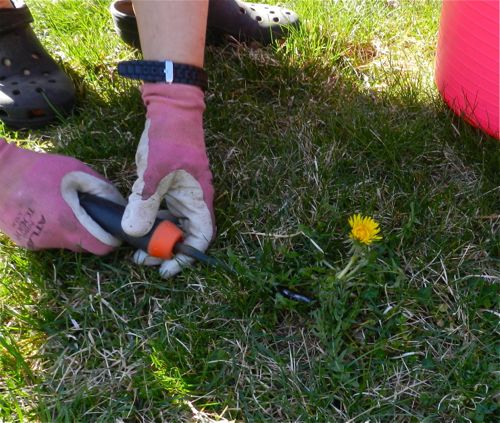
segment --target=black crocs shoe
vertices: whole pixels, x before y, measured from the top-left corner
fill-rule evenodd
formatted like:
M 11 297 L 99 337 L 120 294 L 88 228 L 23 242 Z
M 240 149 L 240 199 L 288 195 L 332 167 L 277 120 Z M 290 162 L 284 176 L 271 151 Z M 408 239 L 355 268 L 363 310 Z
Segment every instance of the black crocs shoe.
M 63 115 L 69 113 L 74 105 L 75 91 L 72 81 L 49 55 L 39 41 L 30 26 L 33 19 L 29 9 L 25 6 L 20 8 L 0 9 L 0 119 L 8 126 L 16 129 L 23 128 L 37 128 L 45 125 L 54 120 L 57 115 Z
M 257 41 L 264 45 L 268 45 L 274 40 L 284 38 L 290 29 L 299 25 L 299 18 L 296 13 L 288 9 L 282 7 L 256 3 L 251 3 L 238 0 L 209 0 L 209 6 L 207 26 L 207 34 L 211 32 L 217 36 L 229 35 L 242 42 Z
M 218 44 L 228 35 L 241 42 L 257 41 L 264 45 L 270 44 L 275 39 L 283 38 L 291 27 L 299 26 L 299 18 L 295 12 L 281 7 L 255 3 L 250 3 L 238 0 L 209 0 L 209 5 L 207 27 L 207 44 Z M 136 19 L 130 0 L 114 0 L 110 7 L 116 31 L 123 41 L 136 48 L 140 48 L 140 43 Z

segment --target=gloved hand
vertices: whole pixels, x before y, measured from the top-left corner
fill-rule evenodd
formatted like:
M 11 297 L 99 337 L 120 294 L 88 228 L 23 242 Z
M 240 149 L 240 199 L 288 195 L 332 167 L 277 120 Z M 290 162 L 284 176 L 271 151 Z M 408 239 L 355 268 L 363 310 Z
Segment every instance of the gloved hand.
M 147 109 L 146 124 L 137 149 L 136 160 L 138 178 L 135 182 L 122 221 L 122 229 L 131 236 L 142 236 L 150 230 L 164 199 L 169 213 L 181 219 L 181 226 L 185 234 L 185 243 L 202 251 L 206 250 L 215 233 L 215 221 L 213 211 L 213 194 L 212 179 L 205 147 L 202 116 L 205 108 L 203 91 L 198 87 L 182 84 L 145 83 L 142 87 L 142 97 Z M 143 251 L 137 251 L 134 257 L 136 263 L 150 265 L 160 265 L 160 274 L 165 277 L 172 277 L 193 260 L 180 254 L 169 260 L 163 261 L 149 256 Z
M 121 242 L 106 232 L 94 221 L 86 213 L 79 203 L 78 192 L 88 192 L 122 204 L 124 200 L 116 188 L 94 171 L 78 160 L 59 155 L 39 153 L 19 148 L 0 139 L 0 230 L 9 236 L 14 242 L 20 246 L 35 250 L 51 248 L 63 248 L 78 252 L 85 251 L 100 255 L 108 253 Z

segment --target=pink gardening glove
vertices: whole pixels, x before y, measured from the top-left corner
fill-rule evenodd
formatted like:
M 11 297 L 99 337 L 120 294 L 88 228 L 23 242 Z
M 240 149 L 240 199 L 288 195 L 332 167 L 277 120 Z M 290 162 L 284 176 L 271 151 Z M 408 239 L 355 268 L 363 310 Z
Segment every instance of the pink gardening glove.
M 131 236 L 142 236 L 150 230 L 164 199 L 169 212 L 175 216 L 181 218 L 181 226 L 185 234 L 185 243 L 205 252 L 215 233 L 215 222 L 213 210 L 213 196 L 212 177 L 205 148 L 202 116 L 205 108 L 204 95 L 201 89 L 194 86 L 182 84 L 145 83 L 142 87 L 142 97 L 147 108 L 146 123 L 137 151 L 136 160 L 138 178 L 134 184 L 122 221 L 122 229 Z M 138 264 L 160 265 L 160 272 L 163 277 L 172 277 L 193 260 L 178 254 L 171 260 L 164 261 L 147 255 L 144 251 L 138 251 L 133 258 Z
M 123 204 L 124 200 L 116 188 L 87 166 L 73 158 L 51 154 L 39 153 L 19 148 L 0 139 L 0 230 L 10 237 L 17 245 L 34 250 L 53 248 L 63 248 L 78 252 L 85 251 L 100 255 L 108 253 L 121 242 L 102 229 L 97 223 L 90 218 L 80 205 L 77 192 L 88 192 Z

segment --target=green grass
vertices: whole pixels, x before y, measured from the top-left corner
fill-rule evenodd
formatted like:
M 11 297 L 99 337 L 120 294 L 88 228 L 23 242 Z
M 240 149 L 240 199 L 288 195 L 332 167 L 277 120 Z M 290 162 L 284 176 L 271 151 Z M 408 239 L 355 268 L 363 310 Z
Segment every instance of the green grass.
M 155 270 L 135 266 L 130 262 L 131 251 L 125 247 L 104 258 L 59 251 L 31 252 L 19 249 L 3 236 L 0 241 L 0 421 L 95 422 L 137 421 L 166 422 L 229 420 L 255 422 L 495 421 L 498 399 L 498 289 L 499 273 L 500 144 L 455 117 L 441 102 L 431 79 L 440 8 L 437 1 L 332 1 L 296 0 L 287 4 L 300 13 L 304 25 L 285 41 L 268 48 L 233 45 L 208 49 L 206 61 L 210 79 L 205 120 L 208 149 L 215 178 L 218 237 L 209 251 L 241 271 L 238 277 L 216 270 L 194 267 L 173 280 L 162 280 Z M 60 60 L 78 87 L 78 106 L 74 115 L 46 129 L 19 133 L 1 127 L 1 135 L 28 148 L 37 147 L 78 157 L 106 175 L 126 194 L 134 180 L 134 151 L 145 120 L 136 84 L 121 80 L 113 70 L 117 61 L 137 56 L 114 35 L 106 1 L 68 0 L 55 2 L 31 1 L 36 30 L 49 50 Z M 336 281 L 333 268 L 341 267 L 349 260 L 347 217 L 359 211 L 380 221 L 384 238 L 371 252 L 369 264 L 348 281 Z M 321 307 L 305 307 L 272 296 L 271 285 L 281 283 L 321 297 Z

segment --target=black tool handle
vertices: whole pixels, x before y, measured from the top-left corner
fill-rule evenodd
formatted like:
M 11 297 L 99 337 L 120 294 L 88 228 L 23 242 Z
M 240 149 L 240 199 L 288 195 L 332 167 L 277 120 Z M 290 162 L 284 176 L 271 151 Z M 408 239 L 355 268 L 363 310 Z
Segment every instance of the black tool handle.
M 89 193 L 79 193 L 79 199 L 81 205 L 93 220 L 97 222 L 105 231 L 133 246 L 144 251 L 147 251 L 150 239 L 156 228 L 162 221 L 157 218 L 152 228 L 146 235 L 139 237 L 134 237 L 130 236 L 124 232 L 121 225 L 121 221 L 124 213 L 125 207 L 112 201 L 99 197 Z

